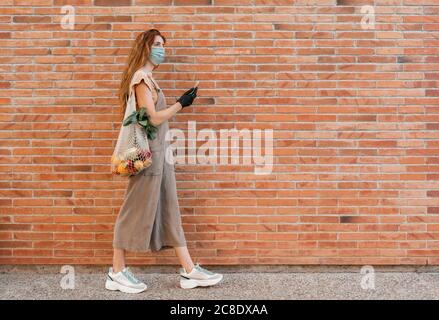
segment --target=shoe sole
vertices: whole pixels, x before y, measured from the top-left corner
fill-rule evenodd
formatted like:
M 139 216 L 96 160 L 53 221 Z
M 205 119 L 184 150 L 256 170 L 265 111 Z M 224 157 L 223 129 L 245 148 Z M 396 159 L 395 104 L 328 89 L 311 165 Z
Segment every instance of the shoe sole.
M 124 293 L 140 293 L 146 290 L 147 288 L 148 287 L 142 288 L 138 288 L 140 289 L 124 286 L 114 281 L 108 280 L 106 280 L 105 287 L 105 288 L 109 290 L 114 291 L 118 290 Z
M 206 286 L 210 286 L 214 285 L 218 283 L 223 279 L 223 275 L 220 276 L 222 277 L 211 279 L 202 280 L 194 279 L 180 279 L 180 284 L 181 288 L 186 289 L 191 289 L 200 286 L 204 287 Z

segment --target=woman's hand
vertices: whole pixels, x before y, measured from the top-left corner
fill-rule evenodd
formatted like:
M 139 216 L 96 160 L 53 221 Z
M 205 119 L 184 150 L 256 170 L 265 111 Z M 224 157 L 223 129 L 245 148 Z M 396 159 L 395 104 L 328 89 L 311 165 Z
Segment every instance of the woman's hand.
M 191 105 L 196 97 L 197 97 L 197 93 L 198 87 L 192 87 L 192 88 L 186 91 L 177 101 L 178 103 L 179 101 L 183 108 Z

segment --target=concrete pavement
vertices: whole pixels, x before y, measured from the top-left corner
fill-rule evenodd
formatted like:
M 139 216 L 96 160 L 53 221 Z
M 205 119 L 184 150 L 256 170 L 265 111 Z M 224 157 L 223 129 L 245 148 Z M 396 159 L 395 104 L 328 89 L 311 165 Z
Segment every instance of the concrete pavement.
M 209 269 L 224 274 L 224 279 L 217 286 L 184 290 L 179 287 L 179 277 L 177 273 L 177 266 L 152 267 L 131 267 L 134 273 L 149 286 L 142 294 L 126 294 L 108 291 L 104 287 L 106 267 L 73 266 L 74 270 L 74 289 L 63 289 L 61 283 L 65 287 L 73 283 L 66 282 L 66 274 L 60 273 L 61 266 L 0 266 L 0 299 L 169 299 L 226 299 L 286 299 L 290 300 L 299 299 L 439 299 L 439 268 L 392 267 L 374 268 L 374 273 L 360 274 L 360 267 L 347 267 L 253 266 L 235 268 L 231 266 L 203 266 Z M 68 273 L 69 278 L 73 276 L 72 269 Z

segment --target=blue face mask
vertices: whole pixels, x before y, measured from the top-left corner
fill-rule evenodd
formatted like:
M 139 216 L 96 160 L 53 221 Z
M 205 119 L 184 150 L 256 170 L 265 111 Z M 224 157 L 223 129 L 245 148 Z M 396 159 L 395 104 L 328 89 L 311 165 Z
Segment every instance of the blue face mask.
M 150 59 L 155 65 L 161 64 L 164 60 L 165 58 L 165 54 L 164 47 L 154 47 L 154 46 L 151 48 Z

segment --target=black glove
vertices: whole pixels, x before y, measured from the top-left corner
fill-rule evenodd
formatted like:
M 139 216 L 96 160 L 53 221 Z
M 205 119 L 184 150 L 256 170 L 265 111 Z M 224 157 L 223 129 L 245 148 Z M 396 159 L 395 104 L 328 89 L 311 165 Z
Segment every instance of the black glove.
M 185 92 L 185 93 L 176 101 L 181 103 L 182 107 L 186 107 L 191 105 L 196 97 L 197 97 L 196 92 L 197 94 L 198 87 L 193 87 Z

